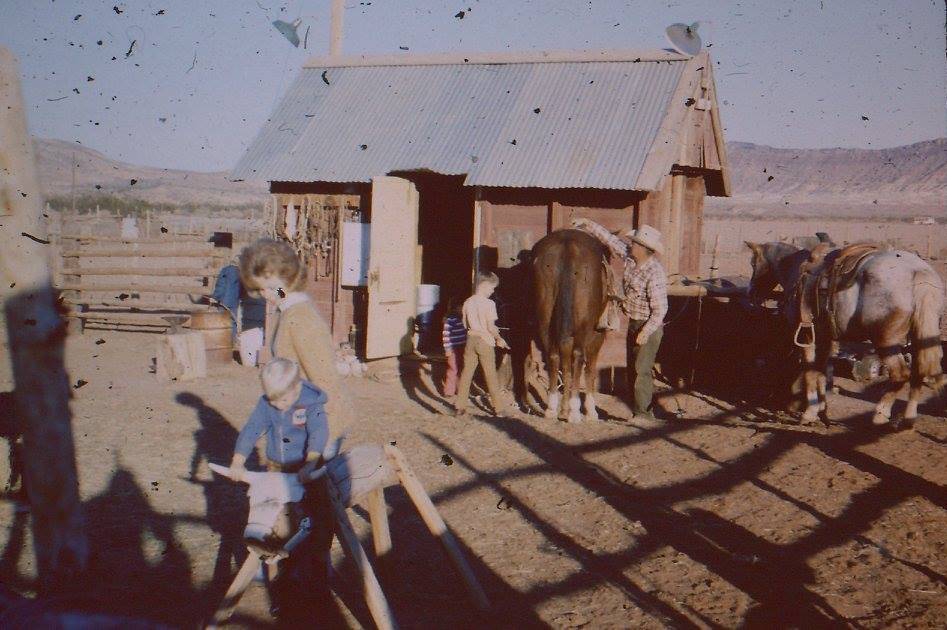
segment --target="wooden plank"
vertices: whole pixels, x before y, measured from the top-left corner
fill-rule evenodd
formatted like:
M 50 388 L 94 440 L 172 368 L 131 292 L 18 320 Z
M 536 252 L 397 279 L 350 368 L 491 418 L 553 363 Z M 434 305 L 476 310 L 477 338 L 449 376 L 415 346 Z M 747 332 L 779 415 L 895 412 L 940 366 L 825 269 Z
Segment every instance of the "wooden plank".
M 251 552 L 248 556 L 226 593 L 211 622 L 207 627 L 208 629 L 215 628 L 220 624 L 226 623 L 242 596 L 251 583 L 261 564 L 260 556 Z
M 98 268 L 80 267 L 61 271 L 61 275 L 68 276 L 109 276 L 113 275 L 130 276 L 154 276 L 192 278 L 199 277 L 216 277 L 218 270 L 187 268 L 151 268 L 119 267 L 102 267 Z
M 396 626 L 395 621 L 384 594 L 369 560 L 363 549 L 347 515 L 347 511 L 338 488 L 330 479 L 326 478 L 325 482 L 328 487 L 330 500 L 337 524 L 337 531 L 340 541 L 361 574 L 364 592 L 369 609 L 375 623 L 379 630 L 393 630 Z
M 430 499 L 423 486 L 409 466 L 402 452 L 396 447 L 386 443 L 385 451 L 403 486 L 429 529 L 439 540 L 461 576 L 474 603 L 482 610 L 488 610 L 490 606 L 489 602 L 476 577 L 466 560 L 456 540 Z
M 391 551 L 392 546 L 387 509 L 383 488 L 379 487 L 369 493 L 367 503 L 372 529 L 374 549 L 376 557 L 380 560 L 386 558 Z
M 682 219 L 683 215 L 685 176 L 681 173 L 675 172 L 671 177 L 671 189 L 670 206 L 667 218 L 667 232 L 665 232 L 665 253 L 663 257 L 667 274 L 672 275 L 681 272 L 682 243 L 684 236 Z
M 71 318 L 94 322 L 126 323 L 147 326 L 156 326 L 167 327 L 170 325 L 162 318 L 165 316 L 153 313 L 142 313 L 126 312 L 122 313 L 114 312 L 97 312 L 86 311 L 67 314 Z M 175 313 L 167 313 L 168 317 Z
M 62 285 L 62 290 L 92 291 L 107 292 L 117 291 L 127 293 L 150 293 L 183 294 L 202 295 L 212 293 L 213 287 L 207 286 L 161 285 L 145 285 L 128 282 L 126 283 L 116 283 L 108 284 L 104 283 L 99 285 L 83 283 L 70 283 Z
M 204 248 L 191 248 L 173 247 L 169 245 L 158 249 L 143 250 L 135 248 L 94 248 L 64 249 L 62 256 L 67 257 L 100 258 L 164 258 L 175 257 L 179 258 L 200 257 L 228 258 L 234 254 L 231 250 L 223 248 L 216 248 L 212 246 Z
M 182 333 L 163 335 L 157 339 L 156 350 L 156 374 L 159 379 L 187 381 L 205 377 L 207 373 L 207 368 L 204 335 L 199 331 L 191 331 Z
M 191 236 L 173 233 L 170 233 L 165 236 L 149 238 L 124 238 L 120 236 L 109 236 L 74 234 L 63 234 L 60 238 L 97 243 L 119 243 L 131 245 L 136 244 L 173 244 L 183 242 L 201 244 L 208 244 L 207 237 L 199 236 Z
M 208 305 L 181 303 L 175 303 L 155 301 L 141 301 L 131 298 L 124 300 L 120 300 L 64 297 L 63 302 L 68 305 L 84 305 L 92 308 L 111 307 L 126 310 L 133 308 L 144 310 L 163 310 L 177 312 L 201 312 L 213 310 Z

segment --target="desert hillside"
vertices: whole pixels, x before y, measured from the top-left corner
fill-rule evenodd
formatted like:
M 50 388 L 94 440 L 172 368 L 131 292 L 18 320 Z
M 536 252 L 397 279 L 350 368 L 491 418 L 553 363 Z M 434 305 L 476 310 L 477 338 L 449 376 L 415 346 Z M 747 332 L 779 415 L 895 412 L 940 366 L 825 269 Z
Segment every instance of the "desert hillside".
M 939 138 L 910 145 L 878 150 L 848 149 L 785 149 L 732 141 L 727 145 L 731 166 L 733 198 L 707 199 L 708 214 L 724 214 L 728 213 L 807 216 L 882 216 L 947 215 L 947 138 Z
M 875 150 L 849 149 L 785 149 L 734 141 L 727 145 L 732 170 L 733 198 L 707 198 L 706 210 L 709 215 L 807 216 L 836 217 L 840 216 L 907 217 L 918 215 L 947 216 L 947 137 L 904 146 Z M 140 200 L 156 204 L 229 206 L 261 203 L 266 197 L 266 184 L 262 182 L 230 182 L 225 172 L 199 172 L 143 167 L 112 160 L 97 151 L 60 140 L 36 138 L 35 145 L 41 178 L 47 197 L 70 197 L 72 189 L 72 160 L 75 156 L 76 195 L 100 195 Z
M 76 196 L 105 196 L 141 200 L 149 203 L 188 206 L 235 206 L 260 203 L 265 200 L 267 188 L 265 182 L 230 182 L 225 172 L 199 172 L 138 166 L 113 160 L 99 152 L 74 143 L 53 139 L 33 138 L 40 177 L 46 198 L 68 198 L 72 195 L 73 159 L 75 159 Z

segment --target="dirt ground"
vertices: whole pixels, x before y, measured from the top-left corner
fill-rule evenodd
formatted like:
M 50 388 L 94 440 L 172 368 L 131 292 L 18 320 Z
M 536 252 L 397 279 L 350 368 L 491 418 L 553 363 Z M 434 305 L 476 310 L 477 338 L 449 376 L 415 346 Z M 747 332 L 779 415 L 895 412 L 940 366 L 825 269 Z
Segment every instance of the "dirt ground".
M 397 442 L 462 544 L 494 607 L 490 616 L 478 616 L 442 552 L 399 487 L 387 489 L 395 558 L 380 580 L 401 627 L 862 627 L 942 627 L 947 614 L 947 428 L 941 408 L 925 405 L 913 431 L 878 430 L 866 425 L 873 396 L 842 380 L 840 393 L 832 396 L 832 426 L 800 426 L 786 415 L 737 406 L 699 394 L 660 390 L 660 402 L 673 418 L 651 423 L 628 419 L 623 403 L 604 397 L 606 421 L 573 425 L 532 416 L 497 418 L 475 415 L 460 420 L 440 413 L 447 408 L 423 377 L 392 382 L 347 379 L 360 422 L 350 442 Z M 155 337 L 145 334 L 89 331 L 68 340 L 68 368 L 75 387 L 73 407 L 78 464 L 93 553 L 91 576 L 76 588 L 87 605 L 193 628 L 213 610 L 243 555 L 240 537 L 245 517 L 245 499 L 240 486 L 211 478 L 207 461 L 227 463 L 238 431 L 259 394 L 256 371 L 232 365 L 194 383 L 161 384 L 149 371 Z M 0 500 L 0 579 L 14 589 L 29 592 L 34 576 L 28 514 Z M 350 626 L 372 626 L 354 568 L 335 546 L 332 584 L 341 616 Z M 254 584 L 239 606 L 233 622 L 244 627 L 271 626 L 264 588 Z M 368 550 L 371 546 L 363 510 L 352 517 Z M 10 389 L 9 375 L 0 375 L 0 390 Z

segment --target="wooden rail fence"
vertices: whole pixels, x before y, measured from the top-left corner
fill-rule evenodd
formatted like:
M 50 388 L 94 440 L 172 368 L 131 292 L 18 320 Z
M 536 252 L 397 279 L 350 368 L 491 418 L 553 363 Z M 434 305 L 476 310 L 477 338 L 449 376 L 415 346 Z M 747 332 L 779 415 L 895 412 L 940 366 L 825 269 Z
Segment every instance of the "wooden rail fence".
M 160 332 L 172 324 L 166 318 L 210 309 L 203 297 L 212 294 L 218 272 L 252 239 L 264 235 L 258 217 L 251 217 L 243 224 L 229 217 L 226 226 L 231 236 L 241 238 L 224 244 L 211 242 L 218 226 L 211 220 L 192 220 L 184 223 L 181 232 L 164 227 L 175 223 L 168 221 L 150 220 L 145 233 L 133 238 L 121 236 L 122 217 L 88 213 L 82 215 L 48 212 L 54 282 L 59 289 L 73 328 L 80 331 L 88 327 Z

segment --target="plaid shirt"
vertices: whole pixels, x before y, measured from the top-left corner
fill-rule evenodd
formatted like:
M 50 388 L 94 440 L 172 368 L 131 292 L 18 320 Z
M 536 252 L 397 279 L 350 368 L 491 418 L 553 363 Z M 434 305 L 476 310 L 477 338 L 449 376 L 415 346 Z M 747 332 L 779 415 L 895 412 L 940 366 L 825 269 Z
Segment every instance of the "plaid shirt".
M 668 309 L 666 272 L 654 255 L 640 267 L 628 254 L 628 247 L 624 241 L 599 224 L 589 221 L 583 229 L 594 236 L 609 248 L 612 253 L 625 261 L 623 280 L 624 298 L 622 302 L 622 309 L 632 320 L 647 321 L 640 333 L 650 336 L 661 326 Z

